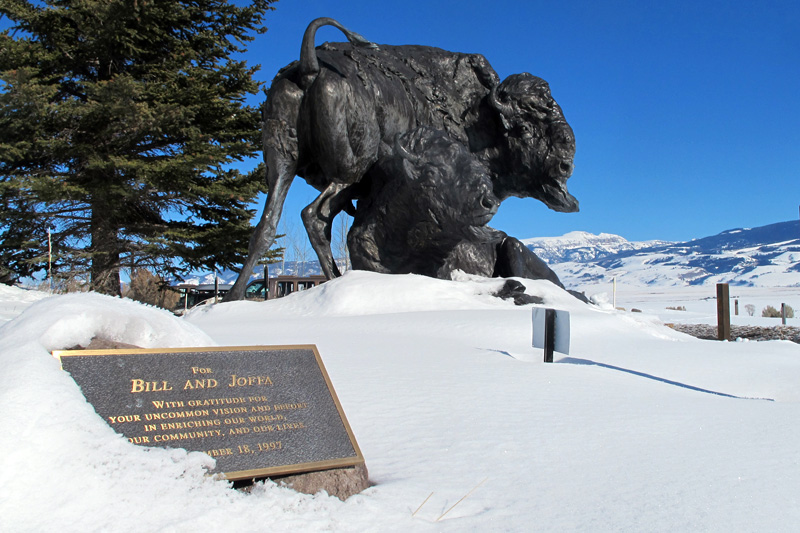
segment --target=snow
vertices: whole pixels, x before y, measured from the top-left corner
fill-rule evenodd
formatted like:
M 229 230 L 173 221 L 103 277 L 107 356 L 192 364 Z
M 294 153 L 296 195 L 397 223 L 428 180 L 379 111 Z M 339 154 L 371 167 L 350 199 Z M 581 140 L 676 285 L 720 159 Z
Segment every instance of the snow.
M 26 308 L 33 303 L 49 296 L 49 294 L 41 291 L 24 289 L 0 284 L 0 324 L 7 322 L 21 313 Z
M 656 316 L 665 323 L 717 324 L 716 291 L 714 286 L 699 286 L 683 287 L 655 286 L 644 288 L 636 284 L 616 283 L 616 306 L 629 311 L 637 309 L 647 314 Z M 781 303 L 786 303 L 796 310 L 800 309 L 800 287 L 752 287 L 730 286 L 731 310 L 731 325 L 776 326 L 781 324 L 780 318 L 761 318 L 762 310 L 770 305 L 780 310 Z M 613 301 L 613 286 L 611 282 L 582 284 L 578 288 L 594 299 L 609 303 Z M 795 312 L 796 317 L 787 319 L 787 325 L 800 327 L 800 316 Z M 755 308 L 754 316 L 749 316 L 746 309 L 749 304 Z M 735 304 L 738 300 L 738 315 L 735 314 Z M 668 309 L 682 306 L 685 310 Z
M 129 301 L 92 294 L 40 297 L 18 290 L 0 290 L 0 307 L 9 321 L 0 327 L 0 531 L 152 531 L 520 531 L 524 530 L 637 531 L 793 531 L 800 520 L 800 458 L 796 444 L 800 438 L 800 346 L 789 342 L 718 342 L 697 340 L 662 325 L 681 314 L 689 321 L 706 317 L 714 305 L 712 287 L 664 288 L 618 287 L 617 306 L 640 306 L 642 314 L 584 305 L 548 282 L 524 280 L 529 292 L 544 297 L 547 305 L 571 312 L 571 353 L 545 365 L 541 350 L 531 348 L 531 306 L 519 307 L 491 296 L 504 281 L 461 276 L 456 282 L 350 271 L 344 277 L 277 301 L 228 303 L 202 307 L 183 318 Z M 316 344 L 367 462 L 373 487 L 343 502 L 325 494 L 301 495 L 267 481 L 248 494 L 230 489 L 228 483 L 203 475 L 212 459 L 196 451 L 135 447 L 100 419 L 49 351 L 87 343 L 94 335 L 145 347 L 284 344 Z M 747 288 L 739 297 L 773 304 L 788 295 L 796 299 L 798 289 Z M 768 320 L 739 315 L 741 322 Z M 687 312 L 665 309 L 685 304 Z

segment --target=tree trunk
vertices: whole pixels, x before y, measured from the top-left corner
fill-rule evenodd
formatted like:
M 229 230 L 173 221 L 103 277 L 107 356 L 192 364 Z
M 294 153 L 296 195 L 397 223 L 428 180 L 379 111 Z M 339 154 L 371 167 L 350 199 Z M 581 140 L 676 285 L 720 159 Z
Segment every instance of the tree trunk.
M 113 208 L 107 201 L 94 199 L 92 203 L 91 226 L 91 280 L 90 287 L 92 291 L 114 296 L 121 296 L 120 269 L 120 253 L 121 245 L 119 241 L 112 213 Z

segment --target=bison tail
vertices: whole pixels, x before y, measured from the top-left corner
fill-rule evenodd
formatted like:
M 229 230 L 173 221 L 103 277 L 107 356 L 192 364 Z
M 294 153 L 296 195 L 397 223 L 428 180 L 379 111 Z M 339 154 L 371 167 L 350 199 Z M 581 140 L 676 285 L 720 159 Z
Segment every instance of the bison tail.
M 301 46 L 299 71 L 300 75 L 300 87 L 305 90 L 316 78 L 319 73 L 320 69 L 315 50 L 315 39 L 317 30 L 321 27 L 328 25 L 333 26 L 342 31 L 349 41 L 356 46 L 377 49 L 378 46 L 357 33 L 350 31 L 333 18 L 323 17 L 312 21 L 307 28 L 304 34 Z

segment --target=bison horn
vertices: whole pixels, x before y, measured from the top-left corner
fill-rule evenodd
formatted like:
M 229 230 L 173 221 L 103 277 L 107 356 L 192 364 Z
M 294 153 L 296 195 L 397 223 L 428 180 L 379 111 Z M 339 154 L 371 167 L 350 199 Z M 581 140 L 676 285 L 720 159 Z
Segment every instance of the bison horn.
M 402 158 L 417 166 L 421 163 L 422 159 L 421 156 L 412 153 L 405 147 L 401 141 L 401 135 L 397 135 L 395 139 L 395 152 L 399 154 Z
M 497 86 L 493 87 L 488 96 L 490 105 L 498 111 L 504 116 L 510 117 L 514 115 L 515 111 L 512 104 L 506 103 L 501 102 L 497 95 Z

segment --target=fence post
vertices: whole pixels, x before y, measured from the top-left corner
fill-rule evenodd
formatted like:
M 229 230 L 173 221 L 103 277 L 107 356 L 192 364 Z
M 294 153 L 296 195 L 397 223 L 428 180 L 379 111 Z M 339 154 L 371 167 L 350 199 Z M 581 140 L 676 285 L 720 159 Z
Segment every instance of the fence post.
M 734 315 L 737 316 L 738 316 L 739 312 L 739 301 L 740 300 L 736 299 L 734 301 Z
M 730 312 L 729 285 L 726 283 L 721 283 L 716 285 L 717 293 L 717 307 L 718 329 L 718 340 L 730 340 L 731 335 Z
M 781 311 L 782 325 L 786 326 L 786 305 L 787 304 L 783 303 L 781 305 Z

